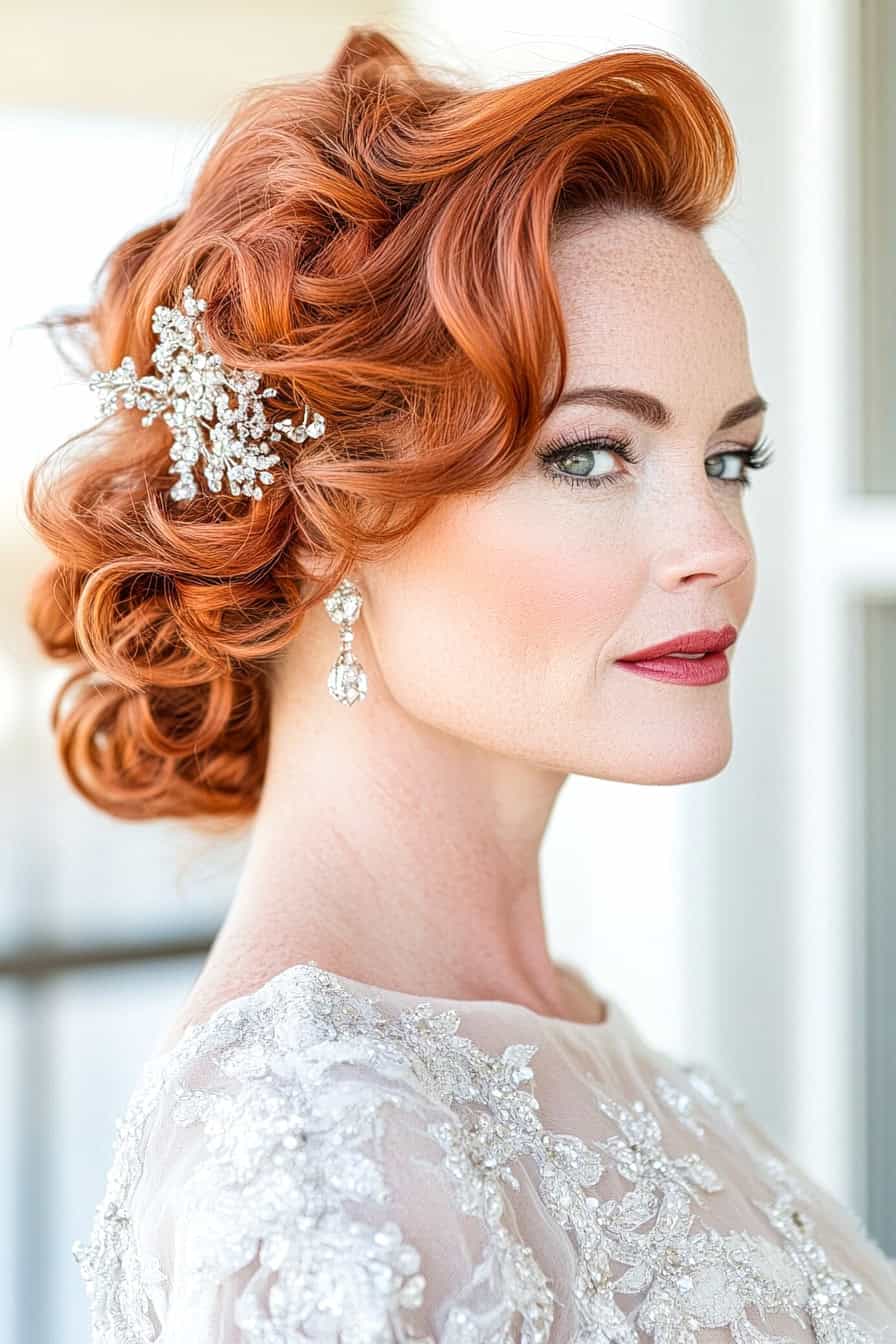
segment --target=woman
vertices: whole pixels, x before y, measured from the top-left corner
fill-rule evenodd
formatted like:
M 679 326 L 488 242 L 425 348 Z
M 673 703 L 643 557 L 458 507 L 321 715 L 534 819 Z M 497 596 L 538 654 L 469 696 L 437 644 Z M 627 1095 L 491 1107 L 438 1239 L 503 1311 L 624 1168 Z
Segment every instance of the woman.
M 677 1062 L 648 1045 L 622 1008 L 548 955 L 537 859 L 549 813 L 567 773 L 666 785 L 720 772 L 730 756 L 729 661 L 754 597 L 755 559 L 743 502 L 750 475 L 770 461 L 740 303 L 701 237 L 732 188 L 736 148 L 723 108 L 693 70 L 661 52 L 617 51 L 508 89 L 470 92 L 425 75 L 380 33 L 355 30 L 323 77 L 251 90 L 214 148 L 183 211 L 120 244 L 86 322 L 105 435 L 60 477 L 38 472 L 28 487 L 28 517 L 59 558 L 35 591 L 29 619 L 50 654 L 76 658 L 73 704 L 53 716 L 65 768 L 86 797 L 119 817 L 252 818 L 251 843 L 236 895 L 201 976 L 130 1100 L 89 1242 L 76 1242 L 97 1341 L 508 1341 L 665 1340 L 896 1339 L 896 1271 L 856 1218 L 770 1142 L 738 1095 L 697 1064 Z

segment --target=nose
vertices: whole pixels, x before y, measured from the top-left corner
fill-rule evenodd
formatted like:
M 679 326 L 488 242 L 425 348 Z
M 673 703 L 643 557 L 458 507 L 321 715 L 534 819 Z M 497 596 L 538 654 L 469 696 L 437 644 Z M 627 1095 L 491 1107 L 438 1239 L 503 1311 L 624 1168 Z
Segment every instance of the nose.
M 692 510 L 673 525 L 667 523 L 655 549 L 652 563 L 653 577 L 658 586 L 671 591 L 682 583 L 702 578 L 720 585 L 738 579 L 754 562 L 754 549 L 749 530 L 742 516 L 738 519 L 711 502 L 708 506 L 697 511 Z

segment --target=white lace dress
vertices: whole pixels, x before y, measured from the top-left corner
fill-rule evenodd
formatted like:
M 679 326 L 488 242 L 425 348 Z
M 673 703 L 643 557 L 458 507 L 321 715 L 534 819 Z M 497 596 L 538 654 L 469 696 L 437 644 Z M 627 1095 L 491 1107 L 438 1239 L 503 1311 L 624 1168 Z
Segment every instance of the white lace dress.
M 785 1156 L 752 1119 L 742 1097 L 696 1063 L 679 1063 L 647 1044 L 615 1001 L 601 1024 L 572 1023 L 511 1004 L 416 997 L 344 978 L 309 961 L 290 967 L 187 1030 L 172 1049 L 149 1060 L 118 1125 L 111 1165 L 88 1241 L 73 1246 L 88 1292 L 93 1344 L 294 1344 L 306 1340 L 369 1344 L 427 1340 L 453 1344 L 633 1344 L 735 1339 L 740 1344 L 816 1339 L 832 1344 L 896 1343 L 896 1263 L 869 1237 L 858 1218 Z

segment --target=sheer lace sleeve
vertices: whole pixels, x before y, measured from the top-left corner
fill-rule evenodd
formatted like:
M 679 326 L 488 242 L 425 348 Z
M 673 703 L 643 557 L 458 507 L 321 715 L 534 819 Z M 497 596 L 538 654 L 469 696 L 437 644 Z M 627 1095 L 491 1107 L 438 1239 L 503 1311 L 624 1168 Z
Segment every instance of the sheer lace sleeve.
M 293 1068 L 260 1073 L 256 1078 L 183 1090 L 173 1101 L 172 1122 L 160 1125 L 149 1148 L 147 1169 L 162 1179 L 146 1181 L 135 1209 L 141 1263 L 160 1265 L 164 1287 L 157 1286 L 154 1305 L 163 1327 L 159 1340 L 167 1344 L 291 1341 L 306 1338 L 381 1342 L 439 1338 L 456 1287 L 471 1281 L 483 1248 L 475 1219 L 464 1214 L 445 1182 L 439 1144 L 426 1128 L 445 1121 L 437 1105 L 424 1101 L 399 1061 L 389 1072 L 344 1042 L 315 1060 L 292 1058 Z
M 479 1338 L 484 1324 L 498 1337 L 516 1309 L 527 1313 L 535 1342 L 548 1304 L 540 1274 L 516 1244 L 503 1245 L 487 1183 L 476 1182 L 457 1132 L 457 1119 L 417 1075 L 411 1055 L 356 1026 L 331 1027 L 273 1003 L 249 1013 L 218 1013 L 211 1031 L 196 1028 L 173 1059 L 152 1064 L 121 1125 L 115 1161 L 89 1246 L 76 1249 L 92 1302 L 93 1344 L 290 1344 L 307 1338 L 369 1344 L 426 1340 L 460 1344 Z

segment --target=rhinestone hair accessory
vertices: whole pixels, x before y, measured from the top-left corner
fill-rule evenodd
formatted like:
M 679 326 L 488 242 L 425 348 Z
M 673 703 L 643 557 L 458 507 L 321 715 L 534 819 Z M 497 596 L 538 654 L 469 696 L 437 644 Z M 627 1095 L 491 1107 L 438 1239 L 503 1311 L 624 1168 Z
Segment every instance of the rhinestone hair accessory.
M 170 471 L 179 477 L 168 493 L 174 501 L 193 499 L 198 489 L 194 467 L 204 458 L 202 469 L 210 492 L 220 493 L 225 472 L 232 496 L 262 497 L 262 485 L 270 485 L 274 478 L 268 469 L 282 459 L 269 448 L 285 436 L 297 443 L 324 435 L 325 419 L 305 404 L 303 422 L 297 425 L 289 418 L 270 423 L 261 399 L 277 395 L 277 390 L 269 387 L 258 393 L 260 373 L 224 366 L 220 356 L 207 350 L 201 315 L 208 301 L 194 297 L 191 285 L 183 289 L 182 307 L 156 306 L 151 325 L 160 338 L 151 356 L 160 376 L 137 377 L 134 359 L 128 354 L 115 369 L 93 372 L 87 386 L 99 396 L 102 415 L 114 411 L 119 404 L 144 410 L 142 425 L 149 426 L 160 414 L 173 432 Z

